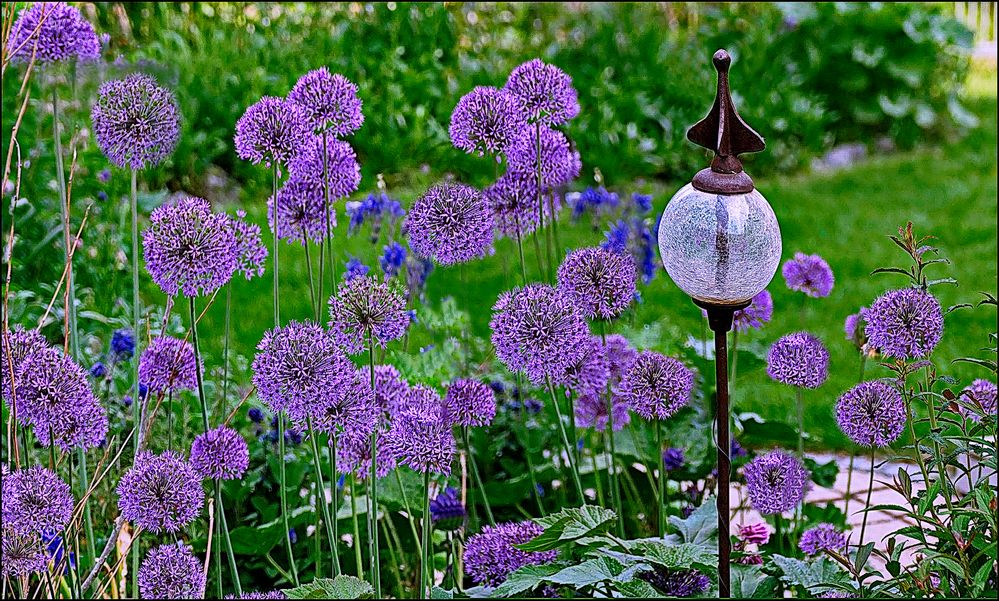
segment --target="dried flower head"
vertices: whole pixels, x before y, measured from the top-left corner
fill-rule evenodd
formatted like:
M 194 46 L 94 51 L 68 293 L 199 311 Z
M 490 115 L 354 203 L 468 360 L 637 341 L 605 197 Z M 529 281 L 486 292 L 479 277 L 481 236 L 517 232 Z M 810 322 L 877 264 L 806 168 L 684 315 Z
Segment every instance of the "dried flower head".
M 269 166 L 273 163 L 287 164 L 307 141 L 311 133 L 308 115 L 300 106 L 281 98 L 265 96 L 247 109 L 237 122 L 234 142 L 238 157 L 256 164 L 263 162 Z
M 309 242 L 318 243 L 326 239 L 328 233 L 336 224 L 336 215 L 333 203 L 326 205 L 322 189 L 304 181 L 296 180 L 289 180 L 278 191 L 276 196 L 277 214 L 277 236 L 289 243 L 298 242 L 304 246 Z M 275 231 L 275 196 L 268 200 L 268 220 L 272 231 Z
M 446 475 L 450 474 L 452 461 L 456 448 L 454 437 L 442 399 L 433 389 L 422 385 L 417 385 L 412 388 L 404 410 L 393 419 L 387 442 L 398 462 L 422 473 L 430 472 Z
M 973 421 L 978 422 L 984 417 L 990 416 L 994 419 L 997 413 L 997 383 L 982 379 L 977 379 L 962 391 L 964 398 L 964 404 L 959 405 L 961 413 Z M 968 409 L 965 404 L 970 405 L 973 409 Z
M 495 416 L 496 408 L 496 402 L 493 390 L 486 384 L 478 380 L 460 379 L 452 383 L 448 388 L 444 401 L 444 411 L 447 421 L 453 425 L 468 426 L 482 426 L 490 424 Z
M 145 599 L 203 599 L 206 580 L 201 563 L 188 545 L 178 542 L 165 544 L 150 550 L 139 569 L 137 577 L 141 596 Z
M 774 450 L 753 460 L 745 466 L 744 471 L 749 496 L 752 507 L 764 515 L 777 514 L 791 509 L 801 502 L 810 486 L 809 473 L 797 458 L 780 450 Z
M 484 527 L 481 532 L 470 537 L 465 548 L 464 559 L 465 573 L 471 577 L 476 584 L 491 587 L 499 586 L 511 573 L 522 567 L 529 565 L 540 565 L 554 562 L 558 555 L 557 551 L 533 552 L 519 550 L 514 545 L 526 543 L 542 534 L 544 529 L 531 520 L 517 523 L 510 522 Z
M 651 351 L 642 351 L 620 383 L 618 393 L 622 401 L 638 414 L 648 420 L 659 420 L 668 419 L 689 402 L 694 382 L 694 373 L 677 359 Z
M 173 93 L 157 84 L 156 80 L 146 75 L 134 73 L 123 79 L 106 82 L 99 87 L 97 99 L 91 110 L 91 119 L 98 146 L 104 155 L 116 166 L 136 170 L 157 165 L 170 155 L 176 147 L 180 137 L 180 117 L 177 102 Z
M 632 258 L 597 247 L 573 250 L 568 254 L 558 270 L 557 276 L 559 288 L 571 295 L 586 318 L 607 320 L 615 318 L 625 311 L 634 299 L 636 292 L 637 273 Z
M 20 12 L 11 29 L 10 36 L 5 45 L 9 50 L 11 60 L 26 63 L 33 58 L 40 63 L 51 63 L 72 60 L 84 62 L 97 60 L 100 56 L 100 43 L 92 26 L 82 15 L 78 9 L 63 2 L 37 2 Z
M 828 550 L 841 553 L 847 549 L 847 539 L 843 534 L 837 531 L 834 525 L 827 523 L 822 523 L 803 532 L 799 541 L 799 547 L 804 554 L 809 555 L 816 555 Z
M 886 447 L 897 439 L 903 431 L 906 423 L 906 410 L 904 401 L 898 391 L 887 382 L 879 380 L 861 383 L 842 395 L 836 404 L 836 419 L 842 431 L 856 444 L 868 447 Z
M 249 465 L 249 453 L 247 443 L 239 433 L 231 427 L 221 425 L 216 428 L 203 433 L 196 437 L 192 444 L 190 459 L 191 467 L 204 479 L 229 480 L 242 478 Z
M 519 97 L 505 90 L 486 86 L 478 86 L 460 99 L 451 116 L 449 132 L 452 143 L 455 147 L 468 153 L 495 155 L 502 153 L 506 147 L 527 125 L 526 112 L 523 103 Z
M 889 291 L 877 299 L 871 306 L 868 312 L 865 330 L 869 344 L 886 356 L 897 359 L 909 359 L 924 358 L 930 355 L 941 339 L 944 325 L 942 309 L 936 298 L 928 292 L 920 289 L 907 288 Z
M 828 377 L 829 354 L 820 340 L 807 332 L 796 332 L 778 339 L 770 348 L 767 360 L 767 372 L 770 377 L 779 382 L 792 386 L 814 389 L 822 385 Z
M 29 468 L 15 471 L 2 477 L 2 519 L 5 529 L 9 528 L 16 534 L 24 535 L 49 531 L 62 531 L 70 521 L 74 505 L 70 487 L 53 472 L 41 466 L 34 466 Z
M 335 341 L 351 353 L 356 353 L 367 347 L 369 337 L 384 347 L 387 342 L 402 337 L 410 323 L 405 300 L 393 284 L 368 276 L 358 276 L 340 285 L 337 294 L 329 298 L 330 328 Z
M 430 187 L 411 207 L 405 225 L 409 238 L 410 246 L 416 254 L 434 259 L 438 264 L 449 265 L 466 262 L 483 257 L 492 252 L 493 234 L 493 223 L 488 204 L 477 189 L 457 182 L 445 181 Z
M 153 339 L 140 356 L 138 372 L 140 382 L 146 385 L 149 391 L 159 394 L 163 394 L 185 390 L 195 390 L 197 386 L 197 365 L 193 347 L 189 342 L 169 336 L 161 336 Z
M 361 178 L 360 166 L 354 150 L 348 142 L 326 137 L 324 156 L 323 137 L 312 134 L 305 142 L 299 151 L 289 162 L 289 182 L 308 184 L 318 192 L 319 198 L 325 202 L 325 188 L 329 190 L 330 202 L 347 197 L 358 189 Z
M 196 519 L 203 505 L 204 493 L 199 476 L 187 461 L 176 453 L 168 451 L 158 455 L 143 451 L 138 455 L 133 466 L 124 475 L 117 486 L 118 506 L 122 516 L 137 526 L 155 533 L 162 531 L 177 532 Z
M 811 297 L 827 297 L 834 286 L 834 275 L 827 262 L 818 255 L 807 255 L 797 251 L 793 259 L 786 261 L 782 267 L 782 274 L 789 289 L 802 292 Z
M 540 173 L 542 192 L 567 184 L 579 176 L 581 165 L 579 155 L 571 147 L 569 141 L 563 133 L 542 126 L 540 129 L 530 128 L 525 129 L 511 142 L 506 151 L 510 171 L 532 178 L 537 182 L 538 161 L 540 160 Z
M 340 137 L 351 134 L 360 128 L 364 120 L 362 109 L 362 102 L 358 96 L 358 87 L 340 73 L 333 74 L 324 66 L 307 73 L 297 81 L 288 96 L 288 100 L 301 108 L 310 127 L 316 132 L 326 131 L 333 136 Z
M 577 116 L 580 111 L 577 93 L 573 86 L 571 77 L 554 65 L 547 64 L 538 59 L 534 59 L 520 65 L 512 71 L 504 88 L 522 100 L 530 121 L 550 125 L 559 125 Z

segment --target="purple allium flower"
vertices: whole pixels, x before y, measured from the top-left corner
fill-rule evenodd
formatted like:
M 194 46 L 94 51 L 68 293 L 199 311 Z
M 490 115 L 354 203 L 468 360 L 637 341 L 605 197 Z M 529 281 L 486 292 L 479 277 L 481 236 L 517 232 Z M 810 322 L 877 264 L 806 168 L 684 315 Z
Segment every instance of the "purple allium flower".
M 764 290 L 752 298 L 751 303 L 748 307 L 736 311 L 733 316 L 733 326 L 736 331 L 743 332 L 753 329 L 758 329 L 771 320 L 773 313 L 773 303 L 771 294 L 768 291 Z
M 578 427 L 593 428 L 599 432 L 604 432 L 609 421 L 606 398 L 600 394 L 589 391 L 579 396 L 575 403 L 575 422 Z M 629 407 L 617 397 L 612 398 L 613 428 L 615 432 L 619 431 L 630 422 Z
M 138 372 L 140 381 L 155 393 L 163 394 L 185 390 L 195 390 L 197 386 L 197 367 L 193 346 L 184 340 L 168 336 L 161 336 L 153 339 L 140 356 Z
M 793 259 L 786 261 L 782 267 L 782 274 L 789 289 L 802 292 L 811 297 L 827 297 L 834 286 L 834 275 L 827 262 L 818 255 L 807 255 L 797 251 Z
M 275 591 L 259 592 L 244 592 L 241 596 L 228 595 L 223 598 L 227 599 L 258 600 L 276 600 L 287 599 L 286 594 L 280 590 L 273 590 Z
M 366 348 L 370 339 L 384 347 L 387 342 L 402 337 L 409 325 L 410 319 L 406 312 L 406 301 L 392 284 L 369 276 L 357 276 L 339 286 L 338 293 L 329 299 L 330 327 L 334 340 L 350 353 L 356 353 Z
M 769 542 L 771 534 L 768 525 L 764 522 L 758 522 L 756 523 L 741 525 L 737 533 L 737 537 L 745 544 L 751 544 L 764 545 Z
M 571 77 L 554 65 L 547 64 L 538 59 L 534 59 L 520 65 L 511 72 L 504 89 L 521 99 L 531 121 L 549 125 L 559 125 L 579 115 L 580 108 L 576 91 L 573 87 Z
M 767 373 L 772 379 L 790 386 L 814 389 L 822 385 L 828 377 L 829 354 L 820 340 L 807 332 L 797 332 L 783 336 L 770 347 L 767 359 Z
M 358 87 L 341 74 L 333 74 L 324 66 L 307 73 L 298 80 L 287 97 L 289 101 L 301 107 L 310 126 L 317 133 L 326 131 L 337 138 L 354 133 L 363 124 L 362 102 L 358 96 Z
M 481 193 L 473 187 L 450 181 L 445 181 L 431 186 L 411 207 L 404 226 L 408 232 L 410 245 L 414 252 L 433 259 L 439 264 L 448 265 L 467 262 L 485 256 L 491 252 L 493 240 L 492 219 L 488 204 L 483 198 Z
M 449 134 L 453 145 L 466 153 L 497 155 L 504 151 L 507 146 L 527 125 L 524 105 L 519 97 L 503 89 L 484 86 L 478 86 L 460 99 L 451 116 Z
M 502 176 L 493 184 L 483 190 L 483 197 L 489 206 L 496 232 L 501 236 L 511 238 L 522 237 L 534 231 L 539 223 L 536 177 L 528 173 L 508 172 Z M 544 209 L 547 216 L 548 207 L 546 202 Z
M 152 278 L 165 294 L 172 296 L 182 292 L 187 298 L 210 294 L 226 284 L 240 265 L 240 250 L 230 217 L 224 213 L 214 214 L 207 200 L 194 197 L 186 197 L 173 204 L 161 205 L 150 214 L 150 225 L 143 233 L 143 245 L 146 267 Z
M 380 411 L 394 417 L 400 409 L 404 407 L 410 392 L 410 386 L 402 377 L 396 368 L 391 365 L 376 365 L 375 370 L 375 385 L 374 402 Z M 370 381 L 369 367 L 362 367 L 357 370 L 366 380 Z
M 116 360 L 121 361 L 128 360 L 133 356 L 135 347 L 135 340 L 131 329 L 118 329 L 113 332 L 110 344 L 110 348 Z
M 856 444 L 868 447 L 885 447 L 892 443 L 901 435 L 906 423 L 906 410 L 904 401 L 898 391 L 886 382 L 878 380 L 860 383 L 840 397 L 836 406 L 836 417 L 841 430 Z
M 313 188 L 321 201 L 325 202 L 324 186 L 328 186 L 331 203 L 338 199 L 347 197 L 358 189 L 361 178 L 361 174 L 355 151 L 347 142 L 330 138 L 326 139 L 325 159 L 326 179 L 323 178 L 324 170 L 323 138 L 313 135 L 302 145 L 300 151 L 289 161 L 289 182 L 307 184 Z
M 2 505 L 2 515 L 4 526 L 17 534 L 41 533 L 45 531 L 61 531 L 70 521 L 74 505 L 70 487 L 53 472 L 40 466 L 34 466 L 30 468 L 11 472 L 3 476 Z
M 684 467 L 685 463 L 685 455 L 683 449 L 671 447 L 662 452 L 662 457 L 663 469 L 668 472 L 678 470 Z
M 674 569 L 657 567 L 652 570 L 640 573 L 639 578 L 646 581 L 667 597 L 673 597 L 680 598 L 698 596 L 709 589 L 712 581 L 705 575 L 696 569 Z
M 572 250 L 557 270 L 558 287 L 571 295 L 586 318 L 608 320 L 617 317 L 628 308 L 635 296 L 637 275 L 634 263 L 630 256 L 622 255 L 597 247 Z
M 366 265 L 357 257 L 352 257 L 345 263 L 345 270 L 343 275 L 344 281 L 348 282 L 358 277 L 366 276 L 371 269 Z
M 622 401 L 646 420 L 663 420 L 672 416 L 689 402 L 694 381 L 694 373 L 677 359 L 651 351 L 642 351 L 622 380 L 618 391 Z
M 565 367 L 564 371 L 554 378 L 554 382 L 574 391 L 578 396 L 587 395 L 601 397 L 606 391 L 610 375 L 608 359 L 599 337 L 591 336 L 587 341 L 583 342 L 583 353 Z M 606 421 L 606 411 L 604 411 L 604 418 Z
M 384 251 L 379 260 L 380 266 L 387 277 L 393 277 L 399 274 L 401 269 L 405 263 L 407 254 L 406 248 L 397 242 L 394 241 L 384 247 Z
M 558 551 L 531 552 L 519 550 L 514 545 L 526 543 L 542 534 L 544 529 L 532 520 L 516 523 L 511 522 L 498 524 L 494 526 L 484 526 L 481 532 L 470 537 L 467 542 L 464 554 L 465 573 L 471 577 L 476 584 L 491 587 L 499 586 L 513 571 L 528 565 L 541 565 L 556 561 Z
M 450 474 L 451 462 L 455 452 L 456 446 L 450 423 L 442 400 L 437 392 L 427 386 L 417 385 L 411 389 L 409 398 L 406 402 L 406 409 L 395 416 L 390 429 L 387 442 L 399 462 L 421 473 L 431 472 L 446 475 Z
M 973 410 L 969 410 L 962 405 L 959 405 L 960 412 L 972 421 L 979 422 L 982 416 L 987 416 L 996 417 L 997 409 L 997 383 L 982 379 L 975 379 L 971 385 L 963 389 L 962 394 L 972 406 L 978 406 Z M 980 407 L 980 412 L 977 408 Z
M 78 9 L 63 2 L 52 3 L 38 2 L 20 12 L 13 26 L 6 44 L 12 61 L 28 63 L 34 55 L 36 61 L 44 63 L 53 63 L 67 60 L 94 61 L 100 57 L 100 43 L 92 26 L 82 15 Z
M 4 330 L 2 334 L 2 345 L 0 345 L 0 382 L 2 386 L 5 401 L 10 400 L 12 404 L 19 395 L 15 389 L 20 379 L 19 375 L 21 366 L 27 357 L 36 351 L 48 348 L 48 343 L 44 336 L 34 329 L 25 330 L 18 324 L 12 331 Z M 24 417 L 19 413 L 18 417 Z
M 251 161 L 254 165 L 263 162 L 269 166 L 274 162 L 287 164 L 307 142 L 311 134 L 308 116 L 300 106 L 281 98 L 265 96 L 247 109 L 237 122 L 234 143 L 239 158 Z
M 337 439 L 336 457 L 337 461 L 337 470 L 343 474 L 353 474 L 358 479 L 365 480 L 369 477 L 371 464 L 371 435 L 348 434 Z M 377 458 L 377 478 L 383 478 L 397 467 L 397 461 L 388 439 L 388 433 L 384 427 L 380 427 L 376 446 Z
M 846 339 L 854 344 L 858 350 L 862 350 L 867 343 L 866 328 L 867 320 L 869 309 L 865 307 L 861 307 L 857 313 L 846 316 L 844 323 L 844 330 Z
M 176 532 L 196 519 L 203 505 L 204 493 L 199 475 L 179 454 L 169 451 L 156 455 L 145 450 L 137 456 L 134 465 L 124 475 L 117 486 L 118 506 L 122 516 L 137 526 L 155 533 L 162 531 Z
M 248 468 L 249 460 L 249 453 L 247 445 L 243 437 L 235 430 L 223 424 L 216 428 L 198 435 L 192 443 L 190 458 L 191 467 L 204 479 L 225 480 L 240 479 Z
M 543 127 L 538 131 L 533 128 L 527 128 L 511 142 L 506 151 L 510 171 L 534 178 L 537 183 L 538 137 L 540 135 L 541 184 L 544 191 L 567 184 L 579 176 L 581 168 L 578 154 L 572 149 L 566 136 L 561 132 Z
M 765 455 L 759 456 L 744 467 L 744 474 L 752 507 L 764 515 L 777 514 L 791 509 L 801 502 L 809 487 L 810 474 L 797 458 L 781 450 L 773 450 Z
M 359 436 L 369 436 L 379 424 L 380 412 L 371 389 L 370 378 L 367 370 L 354 370 L 350 364 L 346 382 L 337 386 L 337 390 L 328 390 L 308 403 L 308 414 L 312 419 L 312 426 L 316 431 L 338 436 L 348 435 Z
M 331 201 L 327 211 L 322 189 L 306 182 L 289 180 L 278 190 L 276 198 L 277 210 L 277 227 L 278 237 L 290 243 L 298 242 L 304 245 L 309 241 L 318 243 L 327 238 L 328 226 L 334 227 L 336 223 L 335 207 Z M 271 197 L 268 201 L 268 221 L 273 232 L 275 220 L 275 198 Z
M 91 118 L 98 147 L 111 163 L 121 168 L 139 170 L 159 164 L 173 152 L 180 138 L 180 117 L 177 102 L 173 93 L 157 84 L 156 80 L 144 74 L 134 73 L 121 80 L 107 81 L 99 87 L 97 99 L 91 110 Z
M 501 294 L 493 308 L 493 315 L 490 325 L 492 332 L 492 340 L 498 358 L 512 371 L 524 371 L 533 383 L 540 384 L 550 377 L 558 377 L 585 352 L 585 346 L 590 336 L 586 323 L 572 299 L 563 292 L 552 286 L 543 284 L 531 284 Z
M 454 425 L 467 426 L 482 426 L 490 424 L 495 416 L 496 404 L 494 392 L 488 385 L 477 380 L 465 379 L 460 379 L 453 382 L 448 388 L 444 401 L 444 414 L 447 421 Z
M 799 548 L 807 555 L 816 555 L 826 550 L 838 552 L 843 552 L 847 547 L 847 541 L 845 536 L 841 533 L 837 531 L 834 525 L 827 523 L 822 523 L 802 533 L 799 543 Z
M 231 219 L 232 230 L 236 240 L 237 264 L 237 271 L 241 271 L 247 280 L 264 275 L 264 266 L 268 252 L 261 239 L 261 227 L 246 220 L 246 213 L 241 209 L 236 211 L 236 217 Z
M 432 520 L 436 529 L 444 531 L 452 531 L 461 528 L 465 521 L 466 511 L 455 489 L 448 486 L 429 502 Z
M 13 577 L 26 576 L 34 572 L 45 572 L 48 567 L 49 559 L 38 533 L 34 532 L 19 534 L 5 524 L 0 533 L 3 560 L 0 564 L 4 577 Z
M 142 599 L 203 599 L 206 580 L 201 563 L 188 545 L 179 542 L 165 544 L 150 550 L 139 569 L 137 577 Z
M 638 356 L 638 352 L 632 347 L 630 343 L 624 336 L 617 334 L 611 334 L 606 336 L 605 352 L 608 362 L 610 378 L 612 384 L 616 385 L 631 368 Z
M 929 356 L 941 339 L 944 325 L 942 309 L 936 298 L 928 292 L 920 289 L 907 288 L 889 291 L 877 299 L 871 306 L 868 312 L 865 331 L 870 345 L 889 357 L 897 359 L 923 358 Z

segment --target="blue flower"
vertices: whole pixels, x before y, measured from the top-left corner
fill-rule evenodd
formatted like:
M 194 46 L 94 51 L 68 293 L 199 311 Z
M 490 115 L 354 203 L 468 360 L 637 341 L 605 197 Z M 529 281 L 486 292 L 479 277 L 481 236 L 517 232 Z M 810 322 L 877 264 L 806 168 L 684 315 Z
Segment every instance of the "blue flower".
M 398 274 L 406 259 L 407 253 L 405 247 L 394 241 L 384 247 L 384 252 L 380 260 L 380 264 L 383 271 L 387 276 L 392 277 Z
M 303 440 L 302 435 L 298 430 L 293 428 L 290 428 L 285 431 L 285 439 L 288 444 L 292 445 L 296 445 L 301 444 L 302 440 Z
M 288 536 L 291 543 L 292 544 L 296 544 L 298 540 L 298 537 L 296 532 L 294 528 L 290 528 L 288 532 Z
M 617 208 L 619 203 L 619 198 L 617 194 L 608 191 L 602 186 L 595 189 L 591 187 L 576 195 L 572 195 L 567 198 L 572 210 L 572 216 L 574 220 L 577 220 L 587 213 L 593 213 L 594 219 Z
M 103 362 L 98 361 L 93 364 L 90 369 L 90 375 L 95 378 L 103 378 L 107 373 L 106 367 Z
M 455 489 L 451 487 L 448 487 L 434 499 L 430 501 L 430 510 L 432 519 L 435 525 L 438 529 L 446 531 L 455 530 L 462 526 L 466 515 L 465 507 L 462 504 Z
M 650 195 L 646 195 L 638 193 L 632 193 L 632 200 L 639 213 L 646 213 L 652 210 L 653 206 L 652 207 L 653 197 Z
M 42 541 L 46 546 L 46 550 L 54 565 L 58 565 L 63 559 L 65 546 L 63 544 L 63 539 L 54 532 L 45 530 L 42 534 Z M 64 569 L 64 573 L 69 574 L 71 568 L 76 568 L 76 560 L 74 552 L 70 552 Z
M 103 202 L 107 201 L 108 197 L 107 193 L 103 191 L 100 191 L 97 193 L 97 197 L 99 201 Z
M 133 400 L 131 396 L 131 395 L 127 395 L 123 396 L 122 401 L 123 405 L 127 408 L 132 406 Z
M 261 408 L 253 407 L 249 409 L 247 414 L 249 419 L 253 422 L 258 424 L 262 422 L 264 417 Z
M 669 448 L 662 453 L 663 468 L 667 471 L 675 471 L 680 469 L 684 466 L 685 460 L 685 456 L 683 450 L 679 448 Z
M 119 329 L 113 333 L 110 345 L 111 351 L 117 360 L 125 360 L 129 359 L 133 356 L 135 347 L 135 341 L 132 331 L 127 329 Z
M 372 228 L 371 243 L 377 242 L 383 221 L 388 221 L 389 225 L 394 225 L 406 214 L 399 201 L 391 198 L 383 192 L 378 194 L 370 194 L 364 201 L 347 203 L 346 210 L 349 217 L 348 234 L 353 235 L 367 220 L 371 220 Z
M 351 257 L 346 264 L 346 269 L 344 276 L 345 281 L 349 281 L 355 278 L 355 277 L 364 276 L 369 272 L 369 267 L 365 265 L 356 257 Z

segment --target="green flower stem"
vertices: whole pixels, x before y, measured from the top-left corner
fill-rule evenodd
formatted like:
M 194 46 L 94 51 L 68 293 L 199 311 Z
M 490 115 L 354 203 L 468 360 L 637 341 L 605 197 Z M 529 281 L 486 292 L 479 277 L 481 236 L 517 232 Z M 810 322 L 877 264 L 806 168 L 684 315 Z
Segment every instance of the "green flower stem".
M 516 237 L 522 281 L 522 285 L 526 286 L 528 280 L 526 272 L 522 236 L 519 230 L 519 223 Z
M 667 494 L 665 460 L 662 447 L 662 420 L 656 420 L 656 429 L 657 451 L 660 457 L 659 462 L 660 472 L 658 480 L 659 494 L 658 512 L 659 516 L 659 533 L 660 537 L 665 536 L 665 531 Z
M 138 259 L 138 218 L 137 195 L 137 173 L 134 169 L 130 172 L 130 195 L 132 250 L 131 254 L 132 280 L 132 312 L 134 348 L 132 360 L 133 420 L 133 439 L 134 453 L 138 454 L 140 443 L 141 419 L 141 406 L 144 402 L 139 393 L 139 387 L 138 366 L 142 339 L 140 324 L 140 309 Z M 139 598 L 137 575 L 139 564 L 139 550 L 137 545 L 132 545 L 131 556 L 132 561 L 131 582 L 134 597 Z
M 222 359 L 223 364 L 222 395 L 219 403 L 217 406 L 217 415 L 223 415 L 228 403 L 228 375 L 229 349 L 231 329 L 231 303 L 232 299 L 231 288 L 231 284 L 226 284 L 226 298 L 225 311 L 223 352 Z
M 406 511 L 408 521 L 410 526 L 414 541 L 417 546 L 417 551 L 420 552 L 421 546 L 420 537 L 416 527 L 415 515 L 411 508 L 408 496 L 403 485 L 399 471 L 396 468 L 393 472 L 398 487 L 403 500 L 403 504 Z
M 862 548 L 864 546 L 864 542 L 868 516 L 870 512 L 870 505 L 874 479 L 874 475 L 875 451 L 876 447 L 871 446 L 870 461 L 870 471 L 868 488 L 866 502 L 862 524 L 858 548 Z
M 560 408 L 554 386 L 551 381 L 550 377 L 546 377 L 547 384 L 553 405 L 556 412 L 559 429 L 565 447 L 573 478 L 574 485 L 580 501 L 581 506 L 586 504 L 586 501 L 575 458 L 574 448 L 570 444 L 568 436 L 566 432 L 563 416 Z
M 330 437 L 330 444 L 327 445 L 328 456 L 330 465 L 330 476 L 331 498 L 330 503 L 332 507 L 326 511 L 330 512 L 330 517 L 334 550 L 334 576 L 341 575 L 342 569 L 339 554 L 339 531 L 338 522 L 339 502 L 340 500 L 337 485 L 337 470 L 336 453 L 337 437 L 334 435 Z M 325 497 L 323 500 L 325 504 Z
M 333 566 L 333 572 L 335 576 L 340 574 L 339 559 L 336 537 L 333 528 L 333 519 L 330 514 L 329 507 L 325 499 L 326 490 L 322 475 L 320 455 L 317 440 L 317 436 L 312 424 L 311 417 L 307 417 L 307 423 L 310 433 L 311 446 L 313 451 L 313 460 L 316 476 L 316 483 L 318 488 L 316 502 L 321 508 L 323 519 L 325 521 L 327 537 L 329 539 L 329 543 Z
M 612 498 L 616 508 L 622 508 L 620 486 L 617 476 L 616 450 L 612 393 L 609 378 L 605 390 L 605 401 L 608 418 L 606 433 L 608 439 L 609 453 L 607 458 L 609 478 Z M 604 320 L 598 320 L 602 344 L 606 350 L 606 324 Z M 624 538 L 624 522 L 620 518 L 617 522 L 618 537 Z
M 856 454 L 856 448 L 851 445 L 851 449 L 844 505 L 844 514 L 849 518 L 849 506 L 851 495 L 851 491 L 852 479 Z M 866 353 L 861 352 L 860 369 L 859 371 L 858 384 L 862 382 L 864 378 L 867 358 Z
M 279 474 L 280 480 L 280 499 L 282 519 L 284 529 L 283 536 L 286 550 L 288 557 L 294 584 L 296 587 L 300 585 L 298 576 L 298 572 L 290 537 L 290 529 L 288 517 L 288 510 L 286 484 L 286 461 L 285 438 L 285 413 L 282 411 L 278 413 Z
M 475 459 L 470 442 L 469 430 L 468 426 L 463 426 L 462 431 L 464 444 L 472 469 L 472 473 L 475 481 L 475 485 L 482 499 L 490 525 L 495 526 L 495 521 L 488 497 L 486 494 L 476 459 Z
M 218 507 L 218 519 L 221 523 L 221 530 L 223 534 L 223 539 L 225 544 L 231 573 L 234 586 L 238 597 L 243 593 L 234 554 L 229 530 L 222 502 L 221 482 L 216 480 L 215 484 L 216 498 L 216 503 Z
M 433 568 L 428 565 L 428 556 L 433 556 L 430 552 L 430 534 L 431 524 L 430 507 L 430 470 L 428 469 L 424 474 L 424 494 L 422 539 L 420 569 L 420 595 L 422 599 L 430 599 L 430 593 L 428 587 L 428 583 L 433 582 L 427 576 L 432 573 Z
M 378 508 L 377 499 L 377 447 L 378 429 L 376 426 L 371 436 L 370 450 L 371 458 L 368 487 L 369 493 L 368 529 L 369 537 L 369 554 L 371 578 L 375 598 L 381 598 L 379 547 L 379 537 L 377 527 Z M 373 394 L 376 394 L 373 332 L 369 329 L 367 333 L 368 342 L 370 383 Z
M 356 567 L 359 578 L 364 579 L 364 567 L 360 543 L 360 535 L 359 522 L 357 516 L 356 491 L 355 488 L 356 475 L 352 475 L 350 485 L 351 508 L 353 531 L 353 546 L 355 554 Z
M 304 246 L 305 261 L 306 263 L 308 280 L 309 280 L 310 305 L 317 322 L 319 321 L 319 307 L 317 303 L 316 291 L 315 288 L 316 282 L 314 277 L 310 249 L 311 245 L 306 238 Z

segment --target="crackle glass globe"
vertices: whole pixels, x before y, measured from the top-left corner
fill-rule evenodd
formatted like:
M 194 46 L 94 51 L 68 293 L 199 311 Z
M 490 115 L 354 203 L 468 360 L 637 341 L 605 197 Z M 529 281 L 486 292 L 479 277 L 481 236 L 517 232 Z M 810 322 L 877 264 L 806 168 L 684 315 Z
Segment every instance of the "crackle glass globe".
M 726 195 L 701 191 L 688 184 L 673 196 L 663 213 L 658 234 L 658 242 L 662 261 L 670 277 L 683 291 L 696 300 L 717 305 L 738 304 L 750 300 L 770 283 L 779 265 L 782 249 L 780 230 L 775 214 L 764 196 L 755 189 L 748 193 Z

